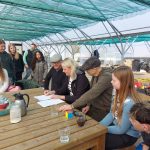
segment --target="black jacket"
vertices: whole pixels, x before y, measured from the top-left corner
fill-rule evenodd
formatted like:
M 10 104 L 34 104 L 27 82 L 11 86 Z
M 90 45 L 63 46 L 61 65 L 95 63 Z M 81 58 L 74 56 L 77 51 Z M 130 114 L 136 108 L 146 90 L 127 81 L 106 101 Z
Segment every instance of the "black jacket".
M 44 84 L 44 89 L 49 89 L 49 85 L 50 79 L 52 81 L 51 84 L 51 90 L 55 90 L 55 91 L 61 88 L 62 88 L 63 85 L 66 77 L 65 72 L 64 74 L 63 69 L 57 70 L 59 71 L 56 70 L 52 67 L 46 76 Z
M 9 78 L 14 82 L 15 82 L 15 74 L 14 69 L 13 62 L 10 55 L 5 51 L 1 53 L 0 54 L 0 60 L 2 67 L 6 69 L 8 73 Z
M 86 77 L 84 72 L 80 71 L 79 72 L 78 70 L 76 79 L 72 81 L 71 87 L 73 95 L 74 96 L 70 96 L 70 92 L 68 88 L 69 79 L 67 77 L 64 84 L 62 88 L 57 90 L 56 89 L 56 94 L 61 95 L 65 95 L 65 101 L 70 104 L 74 102 L 77 99 L 83 94 L 90 89 L 90 85 L 88 80 L 87 77 Z
M 36 50 L 32 51 L 31 51 L 29 48 L 28 53 L 26 58 L 28 66 L 31 67 L 31 66 L 33 59 L 35 51 Z
M 20 73 L 22 73 L 24 71 L 24 67 L 23 58 L 21 54 L 19 54 L 19 58 L 17 59 L 16 60 L 13 56 L 13 60 L 12 58 L 14 64 L 15 72 L 15 74 Z

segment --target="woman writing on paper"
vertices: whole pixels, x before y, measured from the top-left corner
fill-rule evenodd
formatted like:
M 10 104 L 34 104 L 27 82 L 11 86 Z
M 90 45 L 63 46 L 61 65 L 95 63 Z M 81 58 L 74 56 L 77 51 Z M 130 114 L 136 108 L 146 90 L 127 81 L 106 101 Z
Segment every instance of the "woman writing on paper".
M 88 90 L 89 90 L 90 87 L 89 82 L 83 71 L 79 70 L 76 63 L 73 59 L 69 58 L 67 58 L 63 60 L 62 63 L 63 72 L 65 73 L 67 77 L 64 83 L 62 88 L 55 91 L 50 91 L 49 94 L 49 96 L 50 94 L 52 99 L 60 99 L 65 101 L 70 104 L 72 103 Z M 52 94 L 54 95 L 51 95 Z

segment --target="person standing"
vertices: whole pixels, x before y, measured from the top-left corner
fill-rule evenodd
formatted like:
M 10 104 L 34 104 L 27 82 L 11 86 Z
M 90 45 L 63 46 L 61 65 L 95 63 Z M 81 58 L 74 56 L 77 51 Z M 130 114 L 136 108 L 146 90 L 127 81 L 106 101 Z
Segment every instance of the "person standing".
M 34 54 L 38 49 L 37 50 L 37 45 L 34 43 L 31 44 L 31 49 L 26 50 L 24 53 L 23 57 L 23 61 L 25 65 L 26 70 L 26 74 L 24 78 L 24 79 L 28 79 L 32 72 L 32 70 L 31 65 L 33 60 Z
M 13 62 L 15 71 L 15 75 L 16 81 L 21 80 L 22 80 L 22 74 L 24 70 L 24 66 L 23 59 L 22 55 L 17 52 L 16 49 L 15 45 L 12 43 L 11 42 L 8 46 L 8 49 Z
M 12 85 L 14 83 L 16 79 L 15 78 L 15 74 L 13 62 L 10 56 L 5 50 L 5 41 L 0 39 L 0 62 L 2 66 L 2 68 L 6 69 L 8 73 L 9 80 L 11 83 Z
M 33 80 L 37 82 L 40 86 L 43 86 L 45 80 L 44 80 L 46 76 L 48 68 L 47 64 L 45 60 L 42 52 L 40 51 L 36 51 L 34 55 L 34 57 L 32 63 L 32 74 Z
M 44 94 L 47 95 L 52 94 L 51 91 L 55 91 L 61 88 L 62 88 L 63 85 L 66 79 L 66 76 L 64 72 L 63 71 L 61 64 L 62 60 L 62 56 L 58 54 L 54 54 L 50 59 L 51 65 L 52 63 L 52 68 L 51 68 L 46 76 L 44 84 Z M 49 91 L 49 84 L 51 80 L 51 88 Z

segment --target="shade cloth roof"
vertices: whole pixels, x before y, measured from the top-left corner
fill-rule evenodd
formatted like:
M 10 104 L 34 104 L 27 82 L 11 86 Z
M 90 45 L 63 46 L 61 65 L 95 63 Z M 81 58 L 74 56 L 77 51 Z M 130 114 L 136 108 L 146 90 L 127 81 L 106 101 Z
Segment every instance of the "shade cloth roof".
M 33 0 L 35 1 L 27 0 L 0 0 L 0 38 L 3 38 L 4 40 L 23 41 L 34 39 L 45 36 L 45 35 L 57 33 L 64 32 L 73 28 L 78 28 L 82 26 L 88 25 L 92 23 L 114 19 L 118 19 L 119 17 L 123 17 L 131 15 L 135 15 L 141 11 L 149 9 L 150 0 Z

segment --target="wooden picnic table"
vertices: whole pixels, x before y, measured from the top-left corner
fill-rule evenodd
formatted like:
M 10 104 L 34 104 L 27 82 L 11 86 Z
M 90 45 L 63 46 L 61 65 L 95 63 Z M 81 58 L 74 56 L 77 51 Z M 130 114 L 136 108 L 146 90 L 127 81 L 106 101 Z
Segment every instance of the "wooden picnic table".
M 10 123 L 9 115 L 4 116 L 0 116 L 0 150 L 26 150 L 24 149 L 40 150 L 85 150 L 90 148 L 94 150 L 104 150 L 105 142 L 105 135 L 107 131 L 106 127 L 102 126 L 97 122 L 89 117 L 87 117 L 87 121 L 83 127 L 78 127 L 76 121 L 76 117 L 67 120 L 65 117 L 64 112 L 59 112 L 58 116 L 54 117 L 50 116 L 50 107 L 44 108 L 37 104 L 37 100 L 33 97 L 44 93 L 41 87 L 36 89 L 22 90 L 21 93 L 25 94 L 29 94 L 30 98 L 29 106 L 27 115 L 22 118 L 21 122 L 14 124 Z M 69 126 L 71 130 L 70 139 L 69 143 L 64 144 L 60 143 L 58 131 L 59 128 L 67 127 L 65 126 Z M 13 94 L 11 93 L 4 93 L 3 95 L 12 100 L 14 99 Z

